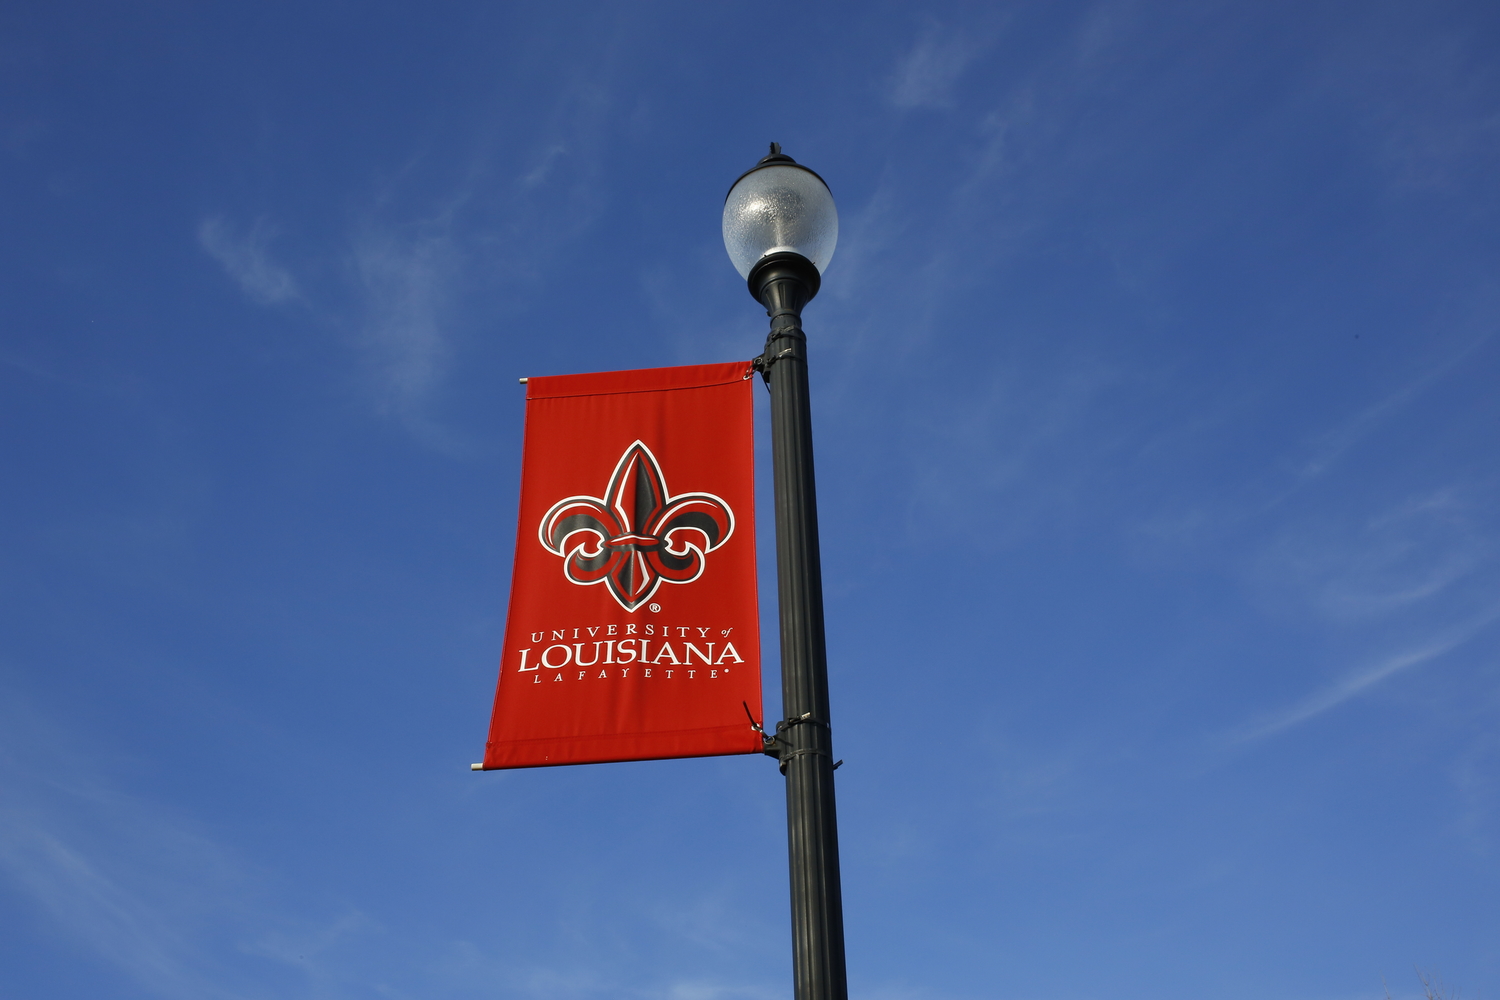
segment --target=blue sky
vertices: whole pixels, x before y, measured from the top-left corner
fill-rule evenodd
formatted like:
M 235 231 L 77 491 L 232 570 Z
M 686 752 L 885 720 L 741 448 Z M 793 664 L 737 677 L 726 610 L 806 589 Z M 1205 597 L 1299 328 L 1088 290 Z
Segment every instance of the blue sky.
M 1500 993 L 1500 183 L 1500 8 L 1483 3 L 1103 3 L 704 5 L 10 3 L 0 14 L 0 540 L 0 993 L 16 997 L 760 1000 L 790 995 L 782 778 L 756 756 L 471 775 L 485 736 L 512 556 L 524 375 L 736 360 L 758 352 L 766 322 L 723 253 L 718 218 L 726 187 L 774 141 L 827 178 L 841 208 L 841 244 L 806 320 L 811 346 L 852 995 L 878 1000 L 1280 997 L 1333 1000 L 1416 996 L 1415 964 L 1476 996 Z M 768 534 L 761 541 L 765 622 L 775 621 Z

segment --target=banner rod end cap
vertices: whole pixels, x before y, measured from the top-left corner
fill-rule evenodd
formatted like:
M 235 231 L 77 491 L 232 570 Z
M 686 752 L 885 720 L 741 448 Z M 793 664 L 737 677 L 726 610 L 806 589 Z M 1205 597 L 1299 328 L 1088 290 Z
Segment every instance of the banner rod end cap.
M 485 769 L 483 763 L 472 763 L 471 766 L 471 771 L 481 771 Z

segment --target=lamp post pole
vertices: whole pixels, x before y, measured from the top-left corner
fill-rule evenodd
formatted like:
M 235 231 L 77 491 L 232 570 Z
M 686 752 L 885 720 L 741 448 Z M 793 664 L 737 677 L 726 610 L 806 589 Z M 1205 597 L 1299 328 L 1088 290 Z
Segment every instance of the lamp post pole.
M 800 322 L 800 307 L 812 296 L 805 280 L 779 276 L 766 281 L 761 297 L 773 319 L 762 364 L 768 365 L 771 398 L 783 718 L 776 726 L 786 778 L 795 992 L 795 1000 L 845 1000 L 847 994 L 839 860 L 812 437 L 805 339 Z
M 767 167 L 791 167 L 793 187 L 809 173 L 820 187 L 808 198 L 789 198 L 773 189 L 756 204 L 782 216 L 774 234 L 764 239 L 769 248 L 751 267 L 746 279 L 751 292 L 766 308 L 771 323 L 764 353 L 755 363 L 770 387 L 771 401 L 783 715 L 766 750 L 779 758 L 786 782 L 795 1000 L 847 1000 L 847 990 L 830 716 L 806 344 L 800 321 L 801 310 L 816 294 L 837 234 L 836 214 L 823 181 L 772 146 L 771 152 L 731 190 L 731 200 L 746 179 Z M 832 216 L 832 234 L 816 261 L 803 252 L 818 245 L 797 239 L 796 225 L 820 221 L 796 218 L 799 207 Z M 730 244 L 730 204 L 725 205 L 726 244 Z

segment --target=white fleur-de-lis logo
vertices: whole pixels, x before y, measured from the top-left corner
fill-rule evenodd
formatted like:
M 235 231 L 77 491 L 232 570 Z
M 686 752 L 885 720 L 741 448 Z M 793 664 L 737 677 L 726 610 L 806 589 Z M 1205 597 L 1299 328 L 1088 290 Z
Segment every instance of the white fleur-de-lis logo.
M 722 546 L 734 532 L 734 515 L 727 502 L 708 492 L 670 496 L 658 460 L 645 444 L 637 440 L 624 451 L 612 474 L 603 497 L 572 496 L 558 502 L 547 512 L 538 529 L 542 546 L 564 559 L 563 573 L 570 582 L 581 585 L 606 584 L 615 600 L 628 611 L 633 611 L 650 599 L 661 583 L 686 584 L 696 580 L 705 570 L 706 554 Z

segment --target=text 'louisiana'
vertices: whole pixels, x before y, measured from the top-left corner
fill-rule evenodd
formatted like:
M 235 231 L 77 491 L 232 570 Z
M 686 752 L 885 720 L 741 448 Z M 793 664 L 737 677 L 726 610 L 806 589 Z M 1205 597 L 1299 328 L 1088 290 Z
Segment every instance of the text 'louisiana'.
M 696 663 L 706 667 L 722 667 L 729 663 L 744 663 L 732 642 L 702 641 L 661 641 L 645 638 L 595 640 L 591 642 L 555 643 L 543 648 L 535 661 L 531 657 L 535 646 L 519 650 L 518 672 L 538 671 L 542 669 L 559 670 L 567 666 L 584 667 L 607 665 L 647 664 L 691 667 Z M 652 677 L 652 672 L 646 669 L 644 677 Z

